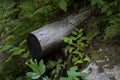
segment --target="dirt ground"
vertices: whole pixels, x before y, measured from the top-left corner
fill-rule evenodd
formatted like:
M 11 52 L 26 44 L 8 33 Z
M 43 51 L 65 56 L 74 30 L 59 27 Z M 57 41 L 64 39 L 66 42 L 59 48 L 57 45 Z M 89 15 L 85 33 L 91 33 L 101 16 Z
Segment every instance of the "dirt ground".
M 90 54 L 91 58 L 91 59 L 96 61 L 96 63 L 99 63 L 99 61 L 101 65 L 104 64 L 106 65 L 107 64 L 111 65 L 120 64 L 119 61 L 120 63 L 120 36 L 117 36 L 112 39 L 108 41 L 107 42 L 102 40 L 101 36 L 98 36 L 93 40 L 92 44 L 89 48 L 88 53 Z
M 91 57 L 91 63 L 87 66 L 88 67 L 84 69 L 83 72 L 89 73 L 89 76 L 84 79 L 85 80 L 120 80 L 120 75 L 119 77 L 120 73 L 120 43 L 119 39 L 120 41 L 120 36 L 117 36 L 110 40 L 106 42 L 104 41 L 102 41 L 102 37 L 101 36 L 97 36 L 93 41 L 89 48 L 87 52 Z

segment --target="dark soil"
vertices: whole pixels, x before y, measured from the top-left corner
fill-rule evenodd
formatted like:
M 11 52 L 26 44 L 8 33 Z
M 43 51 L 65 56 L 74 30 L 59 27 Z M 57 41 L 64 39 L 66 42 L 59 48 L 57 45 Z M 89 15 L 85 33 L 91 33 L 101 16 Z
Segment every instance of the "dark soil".
M 120 63 L 120 40 L 119 42 L 120 36 L 117 36 L 113 38 L 106 42 L 107 41 L 103 41 L 102 36 L 98 36 L 96 37 L 95 38 L 92 42 L 92 43 L 89 48 L 87 52 L 91 57 L 92 61 L 96 61 L 99 65 L 111 65 L 120 64 L 119 61 Z

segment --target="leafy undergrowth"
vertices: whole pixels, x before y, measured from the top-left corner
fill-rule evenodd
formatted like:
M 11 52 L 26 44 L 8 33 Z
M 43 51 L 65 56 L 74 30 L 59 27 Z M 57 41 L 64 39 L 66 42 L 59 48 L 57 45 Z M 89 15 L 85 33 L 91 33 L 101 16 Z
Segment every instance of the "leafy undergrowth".
M 25 75 L 26 71 L 27 72 L 31 70 L 25 67 L 28 67 L 24 64 L 26 60 L 30 57 L 29 54 L 26 43 L 26 37 L 28 33 L 43 26 L 44 25 L 63 18 L 67 15 L 71 13 L 76 11 L 86 4 L 86 0 L 84 4 L 81 5 L 79 5 L 79 3 L 81 4 L 81 1 L 65 0 L 1 0 L 0 3 L 0 42 L 1 40 L 3 44 L 0 47 L 0 52 L 2 52 L 5 54 L 5 58 L 2 63 L 3 67 L 1 67 L 0 72 L 0 79 L 5 80 L 22 80 L 27 79 Z M 55 75 L 55 72 L 54 73 Z
M 0 3 L 0 40 L 4 43 L 2 44 L 4 45 L 0 46 L 0 50 L 6 54 L 5 58 L 3 62 L 3 66 L 0 71 L 0 79 L 5 80 L 30 80 L 35 79 L 42 80 L 79 80 L 83 77 L 87 76 L 87 74 L 81 72 L 81 69 L 84 68 L 86 63 L 90 61 L 90 57 L 92 53 L 94 54 L 97 52 L 87 52 L 87 49 L 89 49 L 91 44 L 94 45 L 98 46 L 94 48 L 96 48 L 101 45 L 97 44 L 105 41 L 110 41 L 107 43 L 113 43 L 114 45 L 114 41 L 118 41 L 120 39 L 115 36 L 119 36 L 120 28 L 120 10 L 119 12 L 120 7 L 119 5 L 120 1 L 118 0 L 113 0 L 115 1 L 109 0 L 84 0 L 84 3 L 80 0 L 27 0 L 1 0 Z M 52 22 L 56 20 L 64 18 L 64 16 L 76 11 L 83 6 L 88 5 L 91 3 L 91 5 L 97 5 L 101 10 L 101 14 L 95 18 L 90 19 L 82 29 L 75 29 L 70 37 L 64 37 L 62 40 L 68 44 L 65 49 L 67 51 L 65 54 L 59 53 L 53 54 L 52 56 L 46 57 L 42 60 L 40 62 L 36 62 L 36 60 L 31 60 L 29 55 L 29 52 L 26 45 L 26 37 L 28 33 L 34 30 L 39 28 L 44 25 Z M 100 39 L 98 38 L 97 43 L 91 43 L 92 38 L 93 39 L 97 37 L 95 36 L 100 36 Z M 100 48 L 98 48 L 99 51 L 103 50 Z M 119 53 L 119 49 L 117 54 L 118 55 Z M 25 60 L 26 62 L 27 60 L 26 65 L 25 64 Z M 98 41 L 99 39 L 100 41 L 99 43 Z M 31 69 L 27 68 L 30 67 Z M 91 23 L 94 22 L 93 24 Z M 117 40 L 112 40 L 115 39 Z
M 83 29 L 75 29 L 72 33 L 70 37 L 63 37 L 63 41 L 67 43 L 69 45 L 67 46 L 66 46 L 65 50 L 69 53 L 68 56 L 67 55 L 65 60 L 65 55 L 59 55 L 59 53 L 55 54 L 54 53 L 52 57 L 53 59 L 53 60 L 48 57 L 50 56 L 48 56 L 45 58 L 44 58 L 46 61 L 46 66 L 43 61 L 42 59 L 40 62 L 37 62 L 37 60 L 33 60 L 31 59 L 26 62 L 26 66 L 27 65 L 34 71 L 32 72 L 27 72 L 27 78 L 29 80 L 28 78 L 33 79 L 54 80 L 79 80 L 87 76 L 88 74 L 81 72 L 81 71 L 83 64 L 86 64 L 86 62 L 90 62 L 90 58 L 88 56 L 84 51 L 88 46 L 88 45 L 91 41 L 91 40 L 98 34 L 94 31 L 89 32 L 89 34 L 86 34 Z M 49 58 L 47 61 L 46 58 Z
M 88 74 L 81 72 L 77 71 L 78 69 L 78 67 L 76 66 L 71 67 L 68 71 L 67 69 L 67 74 L 65 74 L 61 73 L 61 71 L 65 66 L 64 65 L 59 62 L 61 61 L 55 62 L 56 61 L 52 62 L 54 61 L 48 62 L 50 63 L 47 67 L 46 69 L 46 65 L 45 67 L 44 63 L 42 59 L 39 63 L 39 65 L 36 60 L 34 61 L 31 59 L 27 61 L 26 64 L 35 72 L 27 72 L 27 76 L 28 78 L 44 80 L 60 80 L 58 79 L 63 80 L 71 80 L 76 79 L 74 80 L 79 80 L 78 76 L 82 77 L 86 77 Z M 50 75 L 52 76 L 50 77 L 46 75 L 45 76 L 45 72 L 48 67 L 49 65 L 49 69 L 52 68 L 50 69 L 54 68 L 53 71 L 52 70 Z M 60 77 L 60 73 L 64 75 L 64 77 Z M 65 76 L 66 75 L 68 76 Z M 54 78 L 51 78 L 52 77 Z

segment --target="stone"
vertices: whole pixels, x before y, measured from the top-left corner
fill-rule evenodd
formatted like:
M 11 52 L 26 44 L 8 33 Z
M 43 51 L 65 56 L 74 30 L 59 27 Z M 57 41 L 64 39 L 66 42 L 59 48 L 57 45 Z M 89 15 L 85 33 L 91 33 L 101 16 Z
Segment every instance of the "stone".
M 119 64 L 115 65 L 114 66 L 111 70 L 111 68 L 105 68 L 102 66 L 97 65 L 95 64 L 97 63 L 93 62 L 89 64 L 88 67 L 83 70 L 83 72 L 87 73 L 90 75 L 83 79 L 84 80 L 120 80 L 120 65 Z M 99 72 L 99 68 L 102 67 L 103 71 L 101 72 Z

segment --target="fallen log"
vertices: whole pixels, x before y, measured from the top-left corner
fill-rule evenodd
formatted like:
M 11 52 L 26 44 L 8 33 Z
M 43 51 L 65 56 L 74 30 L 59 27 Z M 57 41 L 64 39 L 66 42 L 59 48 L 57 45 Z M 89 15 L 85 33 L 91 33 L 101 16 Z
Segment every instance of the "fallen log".
M 84 10 L 79 12 L 79 14 L 73 14 L 60 21 L 57 21 L 53 23 L 46 25 L 41 28 L 34 31 L 28 34 L 27 40 L 28 48 L 29 49 L 33 59 L 41 60 L 39 59 L 47 54 L 49 54 L 58 49 L 59 49 L 64 46 L 64 44 L 62 40 L 60 39 L 63 37 L 70 35 L 71 31 L 72 31 L 79 25 L 83 24 L 85 20 L 86 20 L 93 16 L 98 15 L 99 11 L 99 9 L 97 7 L 93 6 L 91 7 L 90 7 Z

